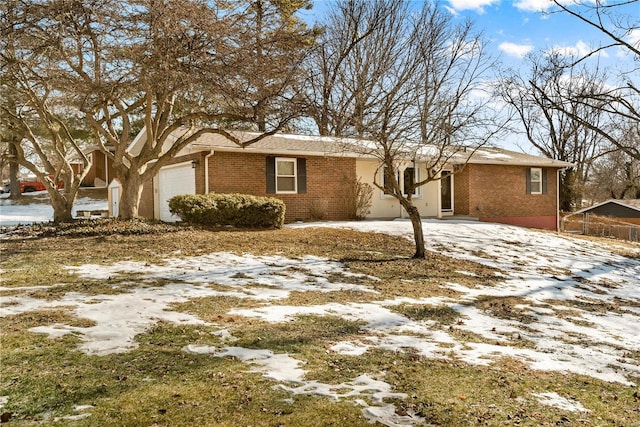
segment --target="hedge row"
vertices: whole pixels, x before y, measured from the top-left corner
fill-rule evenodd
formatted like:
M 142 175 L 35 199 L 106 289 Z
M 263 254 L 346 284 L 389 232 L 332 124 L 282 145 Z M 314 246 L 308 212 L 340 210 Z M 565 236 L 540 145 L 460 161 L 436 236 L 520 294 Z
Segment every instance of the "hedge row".
M 224 194 L 210 193 L 202 195 L 180 195 L 172 197 L 169 201 L 169 208 L 172 214 L 176 215 L 186 222 L 210 226 L 218 226 L 231 225 L 238 228 L 280 228 L 284 225 L 285 209 L 285 203 L 278 199 L 241 194 Z

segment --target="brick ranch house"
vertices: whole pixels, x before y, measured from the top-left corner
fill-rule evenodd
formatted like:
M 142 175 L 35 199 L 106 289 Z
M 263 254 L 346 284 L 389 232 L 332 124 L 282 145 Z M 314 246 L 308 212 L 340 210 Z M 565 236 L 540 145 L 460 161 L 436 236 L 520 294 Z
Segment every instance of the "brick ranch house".
M 242 149 L 221 135 L 205 134 L 185 148 L 144 187 L 139 212 L 140 216 L 168 221 L 176 221 L 168 209 L 168 200 L 177 194 L 238 193 L 277 197 L 286 203 L 286 222 L 317 219 L 336 220 L 351 219 L 347 201 L 356 181 L 372 184 L 374 179 L 383 180 L 379 161 L 375 158 L 346 150 L 345 140 L 328 137 L 276 134 Z M 423 217 L 439 218 L 457 216 L 478 220 L 554 230 L 558 230 L 558 171 L 572 165 L 564 162 L 493 148 L 484 148 L 475 152 L 464 166 L 465 159 L 447 166 L 454 174 L 445 173 L 442 179 L 431 182 L 416 190 L 413 200 Z M 370 210 L 367 219 L 386 219 L 407 217 L 397 200 L 374 186 Z M 398 174 L 401 186 L 413 175 L 418 181 L 427 174 L 425 167 L 418 161 L 398 164 Z M 114 181 L 109 187 L 109 207 L 111 215 L 117 215 L 118 182 Z M 244 141 L 257 134 L 245 133 Z M 143 137 L 144 129 L 131 146 Z

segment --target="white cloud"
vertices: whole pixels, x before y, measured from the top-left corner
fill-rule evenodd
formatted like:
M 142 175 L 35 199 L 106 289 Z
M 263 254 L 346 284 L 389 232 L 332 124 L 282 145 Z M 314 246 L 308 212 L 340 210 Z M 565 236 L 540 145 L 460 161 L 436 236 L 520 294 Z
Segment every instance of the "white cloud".
M 444 5 L 445 9 L 454 16 L 458 16 L 459 14 L 457 10 L 451 7 Z
M 524 44 L 518 44 L 507 42 L 503 42 L 498 46 L 500 50 L 504 52 L 508 55 L 513 57 L 522 58 L 528 53 L 534 49 L 534 45 Z
M 631 42 L 629 43 L 636 47 L 640 49 L 640 29 L 635 29 L 629 30 L 629 32 L 626 36 L 626 41 Z
M 527 12 L 546 12 L 555 6 L 555 2 L 551 0 L 516 0 L 513 2 L 513 6 L 522 11 Z M 558 3 L 565 5 L 575 5 L 577 1 L 573 0 L 559 0 Z M 596 0 L 587 0 L 583 3 L 589 3 L 594 4 Z
M 485 7 L 500 3 L 500 0 L 448 0 L 450 4 L 452 9 L 456 11 L 467 10 L 473 10 L 482 15 L 485 11 Z
M 564 56 L 583 57 L 588 55 L 594 50 L 589 45 L 581 40 L 580 40 L 573 46 L 554 46 L 551 51 L 559 54 Z M 599 53 L 600 56 L 605 58 L 609 57 L 608 53 L 602 49 Z
M 520 10 L 530 12 L 542 12 L 548 10 L 554 3 L 550 0 L 519 0 L 514 2 L 513 6 Z
M 513 4 L 513 6 L 522 11 L 527 12 L 545 12 L 555 6 L 555 2 L 551 0 L 516 0 Z M 576 2 L 573 0 L 560 0 L 559 3 L 566 5 Z M 586 3 L 593 3 L 593 0 L 591 0 Z

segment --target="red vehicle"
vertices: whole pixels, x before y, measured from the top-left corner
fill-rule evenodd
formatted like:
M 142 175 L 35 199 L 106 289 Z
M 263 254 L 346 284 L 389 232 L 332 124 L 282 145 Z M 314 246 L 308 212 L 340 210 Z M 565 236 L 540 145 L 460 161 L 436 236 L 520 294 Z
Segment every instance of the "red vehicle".
M 33 180 L 31 181 L 20 181 L 20 192 L 23 193 L 42 191 L 46 190 L 45 186 L 42 182 Z M 10 184 L 6 183 L 3 189 L 3 192 L 10 193 Z M 62 181 L 59 181 L 57 186 L 60 190 L 64 185 Z
M 29 192 L 42 191 L 46 190 L 46 189 L 45 185 L 41 182 L 37 181 L 21 181 L 20 184 L 20 192 L 22 193 Z

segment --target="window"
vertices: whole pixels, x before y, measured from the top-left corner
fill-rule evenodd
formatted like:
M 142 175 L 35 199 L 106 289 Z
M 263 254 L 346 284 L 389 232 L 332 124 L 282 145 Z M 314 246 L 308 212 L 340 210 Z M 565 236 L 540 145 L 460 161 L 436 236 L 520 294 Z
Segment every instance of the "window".
M 405 197 L 408 196 L 408 191 L 414 184 L 420 180 L 419 168 L 408 167 L 403 170 L 396 170 L 395 175 L 396 181 Z M 384 189 L 383 196 L 391 196 L 393 193 L 393 183 L 392 181 L 393 175 L 389 174 L 387 166 L 382 166 L 381 171 L 381 184 Z M 420 192 L 420 188 L 414 188 L 412 196 L 415 197 L 419 196 Z
M 296 163 L 296 159 L 288 158 L 276 158 L 276 193 L 297 193 L 296 182 Z
M 403 195 L 407 196 L 409 190 L 415 183 L 419 181 L 420 177 L 419 176 L 419 170 L 412 167 L 409 167 L 404 170 L 403 177 Z M 419 194 L 419 188 L 414 188 L 412 195 L 417 197 Z
M 541 168 L 531 168 L 530 171 L 529 183 L 530 185 L 530 194 L 543 194 L 543 174 Z
M 305 194 L 307 189 L 306 182 L 306 159 L 302 158 L 285 158 L 270 156 L 266 156 L 266 182 L 267 186 L 266 190 L 267 194 Z
M 393 187 L 392 178 L 393 176 L 391 171 L 385 166 L 383 166 L 382 171 L 384 193 L 385 195 L 389 195 L 393 194 Z

